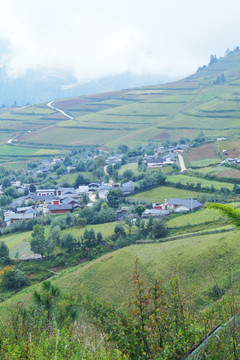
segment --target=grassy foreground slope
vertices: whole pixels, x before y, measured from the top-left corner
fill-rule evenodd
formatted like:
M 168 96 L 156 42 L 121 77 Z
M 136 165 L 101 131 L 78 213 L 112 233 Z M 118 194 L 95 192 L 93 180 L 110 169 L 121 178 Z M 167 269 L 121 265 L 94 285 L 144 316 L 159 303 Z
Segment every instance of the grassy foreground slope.
M 227 292 L 229 286 L 230 272 L 234 283 L 238 278 L 240 274 L 239 237 L 239 231 L 234 231 L 226 233 L 205 235 L 194 237 L 163 243 L 158 243 L 130 246 L 108 254 L 92 262 L 85 264 L 63 271 L 52 278 L 54 284 L 60 287 L 64 293 L 75 295 L 80 291 L 83 286 L 99 298 L 106 300 L 121 306 L 126 306 L 133 287 L 132 272 L 136 257 L 139 257 L 139 267 L 144 279 L 150 282 L 156 277 L 161 278 L 166 292 L 168 292 L 170 280 L 177 276 L 181 279 L 181 284 L 187 293 L 190 289 L 192 298 L 197 305 L 203 306 L 209 303 L 209 299 L 216 300 L 213 289 L 216 282 L 223 293 Z M 14 304 L 19 301 L 29 301 L 33 290 L 40 285 L 36 285 L 21 291 L 15 296 L 0 304 L 0 313 L 5 313 L 7 305 Z
M 235 51 L 183 80 L 163 85 L 145 87 L 99 94 L 75 98 L 53 101 L 53 106 L 62 110 L 73 117 L 73 119 L 63 118 L 57 120 L 57 113 L 42 114 L 47 126 L 43 126 L 35 127 L 31 133 L 23 132 L 18 141 L 23 145 L 36 145 L 46 147 L 51 144 L 68 146 L 83 145 L 104 145 L 110 147 L 114 147 L 125 142 L 131 146 L 146 144 L 149 142 L 158 143 L 168 139 L 177 140 L 182 137 L 193 139 L 202 131 L 207 138 L 212 138 L 222 136 L 239 137 L 240 131 L 239 121 L 240 113 L 240 51 Z M 40 110 L 36 107 L 26 115 L 26 110 L 24 115 L 29 121 L 24 124 L 30 124 L 35 118 Z M 10 116 L 3 113 L 4 120 L 21 122 L 23 114 L 15 113 Z M 218 79 L 223 73 L 225 81 L 219 83 Z M 43 105 L 42 112 L 46 111 Z

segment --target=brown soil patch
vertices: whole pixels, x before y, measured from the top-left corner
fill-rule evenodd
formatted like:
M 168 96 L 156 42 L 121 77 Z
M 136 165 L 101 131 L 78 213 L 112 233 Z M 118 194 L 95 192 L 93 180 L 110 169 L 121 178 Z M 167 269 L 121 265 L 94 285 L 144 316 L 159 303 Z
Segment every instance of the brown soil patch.
M 107 261 L 113 258 L 113 256 L 111 256 L 107 258 L 102 260 L 103 261 Z
M 61 113 L 57 112 L 59 113 L 52 114 L 48 114 L 50 115 L 44 117 L 44 119 L 48 119 L 52 120 L 50 119 L 59 120 L 66 120 L 66 116 Z
M 235 158 L 239 157 L 239 149 L 230 149 L 232 150 L 227 150 L 227 155 L 224 157 L 229 158 Z
M 76 99 L 70 99 L 54 102 L 54 106 L 67 109 L 68 108 L 75 107 L 75 106 L 83 104 L 89 101 L 88 99 L 78 99 L 74 98 Z
M 80 264 L 87 262 L 89 260 L 86 258 L 84 258 L 80 260 L 79 263 Z
M 97 94 L 89 95 L 86 97 L 89 99 L 99 99 L 103 100 L 115 97 L 117 97 L 117 98 L 122 95 L 126 93 L 126 91 L 125 90 L 121 90 L 119 91 L 115 91 Z
M 239 170 L 235 169 L 229 169 L 226 171 L 222 171 L 216 174 L 216 176 L 223 177 L 236 178 L 240 178 L 240 168 L 239 166 Z
M 35 273 L 31 273 L 28 277 L 28 279 L 31 279 L 35 277 L 37 275 Z
M 67 267 L 64 266 L 57 266 L 51 269 L 56 272 L 59 272 Z
M 217 152 L 216 152 L 214 147 L 214 143 L 208 143 L 195 148 L 191 148 L 188 154 L 189 156 L 189 160 L 192 161 L 196 161 L 206 159 L 218 158 Z
M 152 138 L 151 140 L 165 140 L 170 138 L 172 136 L 168 133 L 166 132 L 162 132 Z

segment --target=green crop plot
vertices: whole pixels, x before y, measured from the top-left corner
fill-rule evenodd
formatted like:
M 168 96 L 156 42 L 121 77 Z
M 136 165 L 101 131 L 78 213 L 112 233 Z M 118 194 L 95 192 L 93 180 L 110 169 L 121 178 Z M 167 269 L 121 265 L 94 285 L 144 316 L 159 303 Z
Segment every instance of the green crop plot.
M 172 187 L 166 186 L 162 186 L 157 188 L 150 190 L 138 193 L 132 196 L 130 196 L 130 199 L 133 200 L 140 202 L 142 201 L 147 202 L 164 202 L 165 199 L 174 198 L 181 198 L 185 199 L 190 198 L 201 198 L 203 195 L 208 196 L 207 194 L 195 192 L 196 191 L 190 191 L 181 189 L 177 189 Z
M 197 211 L 193 213 L 186 214 L 181 216 L 179 216 L 168 221 L 167 222 L 167 226 L 172 227 L 188 226 L 193 225 L 203 224 L 209 222 L 216 222 L 220 220 L 226 221 L 226 218 L 222 215 L 220 211 L 211 209 L 204 208 Z
M 3 155 L 7 155 L 11 156 L 18 155 L 31 155 L 35 154 L 38 150 L 39 149 L 33 148 L 24 147 L 9 145 L 4 145 L 0 146 L 0 156 Z
M 141 171 L 138 171 L 138 164 L 136 163 L 130 163 L 128 164 L 122 165 L 119 171 L 120 176 L 121 175 L 125 172 L 123 171 L 129 170 L 134 171 L 132 172 L 136 175 L 141 173 Z
M 18 253 L 20 257 L 25 256 L 31 255 L 32 253 L 30 250 L 30 243 L 29 243 L 31 239 L 31 232 L 23 232 L 25 233 L 14 234 L 2 236 L 0 241 L 4 241 L 9 248 L 11 258 L 14 258 L 17 253 Z
M 240 169 L 233 169 L 228 167 L 220 166 L 209 166 L 211 167 L 207 167 L 195 170 L 197 171 L 197 172 L 205 175 L 208 174 L 218 176 L 221 178 L 222 177 L 236 178 L 240 178 Z
M 212 181 L 195 177 L 184 175 L 171 175 L 167 177 L 167 181 L 170 183 L 175 184 L 179 182 L 185 185 L 192 184 L 196 185 L 199 183 L 200 183 L 202 187 L 206 187 L 211 188 L 212 184 L 216 190 L 219 190 L 224 187 L 230 189 L 228 190 L 233 190 L 233 187 L 234 185 L 230 183 L 223 183 L 219 181 Z
M 73 128 L 67 128 L 52 126 L 53 127 L 46 128 L 30 134 L 28 134 L 22 137 L 22 141 L 32 143 L 48 145 L 72 145 L 70 146 L 79 145 L 101 145 L 112 139 L 117 139 L 124 135 L 126 131 L 115 130 L 111 131 L 107 130 L 98 131 L 94 130 L 79 129 Z
M 56 149 L 42 149 L 36 148 L 26 147 L 11 145 L 3 145 L 1 146 L 0 147 L 0 157 L 1 155 L 8 156 L 27 156 L 38 155 L 52 155 L 59 154 L 60 151 Z
M 18 109 L 19 110 L 13 112 L 13 114 L 17 114 L 22 113 L 22 114 L 39 115 L 44 115 L 49 114 L 54 112 L 54 110 L 46 106 L 46 107 L 35 106 L 31 106 L 29 107 L 25 107 Z
M 90 225 L 86 226 L 83 228 L 76 227 L 68 229 L 62 231 L 63 234 L 67 232 L 70 232 L 75 238 L 80 239 L 81 237 L 84 233 L 85 229 L 91 230 L 89 229 L 93 228 L 95 232 L 96 235 L 98 233 L 96 232 L 101 232 L 104 238 L 105 240 L 105 238 L 114 234 L 114 229 L 117 224 L 121 224 L 122 223 L 124 226 L 124 223 L 121 222 L 111 222 L 109 223 L 100 224 L 94 225 Z M 126 231 L 128 229 L 127 225 L 126 227 Z
M 191 166 L 196 167 L 201 167 L 217 164 L 219 164 L 220 160 L 219 158 L 208 158 L 210 159 L 205 159 L 193 161 L 191 161 Z

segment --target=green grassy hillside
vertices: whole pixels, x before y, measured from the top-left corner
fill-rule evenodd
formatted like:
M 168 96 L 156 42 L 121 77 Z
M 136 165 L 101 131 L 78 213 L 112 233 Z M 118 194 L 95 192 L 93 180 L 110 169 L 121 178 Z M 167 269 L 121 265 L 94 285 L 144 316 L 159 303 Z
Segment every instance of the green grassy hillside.
M 213 287 L 217 282 L 223 293 L 228 292 L 230 272 L 232 276 L 233 283 L 238 280 L 240 267 L 239 244 L 239 231 L 233 231 L 228 233 L 212 234 L 188 238 L 164 243 L 156 243 L 141 245 L 133 245 L 108 254 L 92 262 L 69 269 L 63 271 L 52 278 L 54 284 L 60 287 L 66 293 L 75 295 L 80 291 L 83 286 L 101 299 L 107 300 L 120 306 L 125 306 L 133 287 L 132 274 L 135 258 L 139 257 L 139 267 L 142 274 L 145 279 L 150 282 L 156 277 L 162 279 L 165 291 L 168 292 L 170 280 L 177 276 L 181 279 L 181 284 L 187 293 L 191 288 L 191 296 L 196 305 L 202 307 L 211 300 L 217 300 L 214 296 Z M 36 285 L 21 291 L 13 297 L 0 304 L 0 311 L 4 312 L 7 306 L 15 303 L 19 301 L 29 301 L 34 288 L 40 285 Z

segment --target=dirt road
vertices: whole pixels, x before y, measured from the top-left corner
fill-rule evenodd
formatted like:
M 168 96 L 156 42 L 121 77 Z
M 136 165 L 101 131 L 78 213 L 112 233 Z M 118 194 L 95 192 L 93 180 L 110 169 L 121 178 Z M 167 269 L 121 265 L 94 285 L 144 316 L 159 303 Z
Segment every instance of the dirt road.
M 182 154 L 178 153 L 178 157 L 181 169 L 181 172 L 183 172 L 187 170 L 186 168 Z

